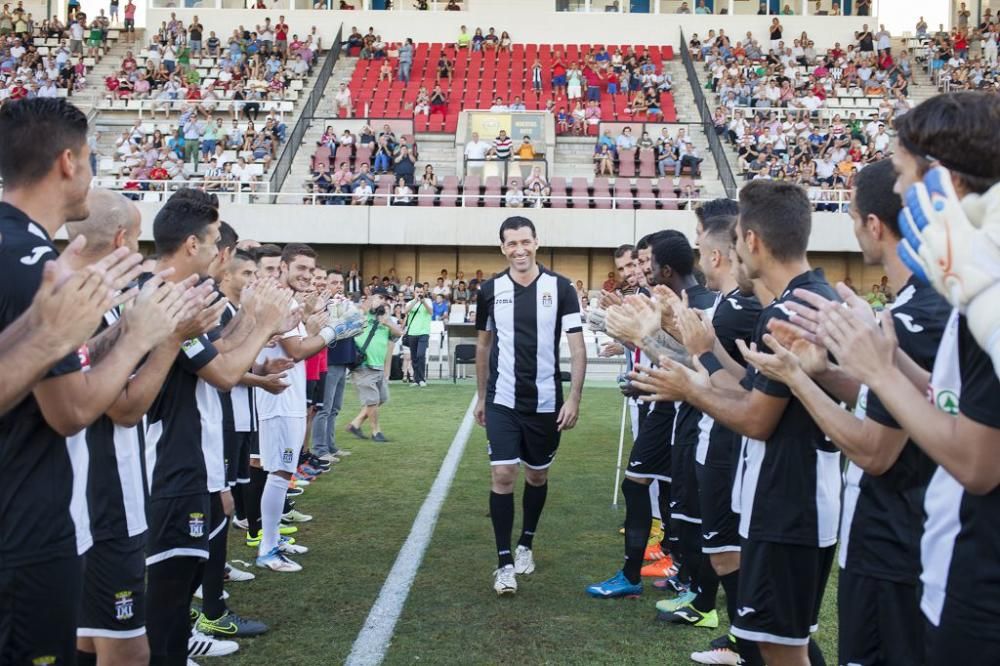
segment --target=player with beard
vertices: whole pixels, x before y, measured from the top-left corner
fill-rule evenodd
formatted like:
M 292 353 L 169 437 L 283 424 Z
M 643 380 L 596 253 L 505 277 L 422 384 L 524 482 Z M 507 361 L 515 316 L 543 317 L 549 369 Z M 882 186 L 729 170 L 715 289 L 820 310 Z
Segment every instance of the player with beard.
M 736 384 L 711 352 L 699 358 L 693 371 L 665 357 L 660 368 L 643 368 L 633 380 L 656 399 L 683 399 L 729 428 L 747 437 L 739 464 L 741 558 L 739 604 L 731 632 L 740 640 L 756 643 L 768 665 L 823 663 L 818 646 L 810 640 L 810 633 L 817 629 L 819 612 L 833 556 L 839 510 L 839 454 L 786 384 L 769 379 L 749 366 L 743 382 Z M 811 269 L 805 256 L 813 215 L 806 193 L 796 186 L 770 181 L 753 181 L 741 190 L 736 248 L 751 277 L 759 277 L 779 298 L 764 309 L 754 333 L 754 341 L 762 347 L 770 320 L 787 320 L 791 312 L 785 302 L 798 298 L 792 295 L 796 288 L 836 298 L 820 271 Z
M 0 598 L 5 599 L 0 615 L 0 661 L 7 663 L 75 663 L 76 637 L 83 582 L 81 556 L 93 543 L 86 511 L 87 447 L 81 440 L 66 440 L 102 416 L 120 397 L 126 382 L 147 353 L 162 340 L 161 332 L 147 330 L 148 322 L 127 318 L 54 365 L 23 399 L 0 418 L 0 530 L 5 535 L 0 548 Z M 58 255 L 51 239 L 67 221 L 83 220 L 89 216 L 87 193 L 91 182 L 86 116 L 65 100 L 43 98 L 9 103 L 0 108 L 0 175 L 4 180 L 3 202 L 0 206 L 0 264 L 5 278 L 0 283 L 0 331 L 17 325 L 39 288 L 47 290 L 66 279 L 70 269 L 64 261 L 45 266 Z M 88 269 L 113 293 L 135 278 L 141 256 L 121 247 Z M 144 293 L 143 300 L 162 293 L 156 284 Z M 89 302 L 103 305 L 113 297 L 106 291 L 104 297 Z M 70 246 L 75 252 L 83 247 L 79 241 Z M 76 279 L 66 288 L 79 289 Z M 14 363 L 11 371 L 16 375 L 20 364 Z M 163 320 L 156 325 L 172 330 Z
M 655 576 L 670 573 L 662 561 L 642 568 L 651 522 L 647 486 L 654 480 L 660 483 L 659 503 L 664 520 L 673 518 L 670 532 L 685 539 L 672 549 L 675 556 L 691 549 L 685 545 L 695 539 L 689 525 L 696 525 L 698 520 L 697 491 L 694 482 L 693 448 L 697 438 L 697 418 L 692 410 L 681 409 L 669 401 L 655 405 L 643 421 L 630 455 L 622 490 L 626 500 L 625 535 L 625 564 L 622 570 L 606 581 L 589 586 L 586 591 L 592 596 L 602 598 L 637 596 L 642 592 L 641 575 Z M 640 241 L 640 260 L 648 269 L 646 278 L 659 298 L 668 298 L 668 291 L 676 301 L 678 294 L 685 293 L 700 307 L 710 307 L 716 298 L 694 279 L 694 253 L 687 239 L 678 232 L 667 229 Z M 643 335 L 636 336 L 628 329 L 616 325 L 622 320 L 613 313 L 623 305 L 609 308 L 607 323 L 608 333 L 634 347 L 641 347 Z M 662 320 L 651 298 L 640 296 L 626 299 L 626 303 L 649 308 L 649 322 L 659 332 Z M 696 574 L 700 555 L 688 555 L 686 575 Z M 686 477 L 677 484 L 682 493 L 674 497 L 675 489 L 666 485 L 677 480 L 678 470 Z M 648 249 L 648 258 L 645 262 L 643 254 Z M 673 345 L 683 351 L 675 339 Z
M 285 556 L 308 552 L 305 547 L 280 537 L 279 531 L 288 486 L 298 466 L 300 453 L 306 436 L 306 387 L 305 360 L 326 347 L 334 338 L 334 331 L 327 326 L 326 297 L 322 294 L 313 294 L 311 298 L 305 298 L 312 290 L 312 272 L 315 267 L 316 253 L 306 244 L 287 244 L 281 255 L 279 283 L 289 288 L 305 302 L 296 308 L 302 310 L 305 321 L 284 332 L 276 346 L 262 351 L 258 360 L 263 363 L 276 359 L 291 359 L 295 365 L 287 370 L 289 389 L 277 395 L 259 391 L 257 397 L 260 437 L 261 466 L 268 474 L 261 500 L 261 540 L 258 550 L 257 565 L 277 571 L 292 572 L 300 571 L 302 567 Z
M 190 338 L 184 344 L 147 416 L 146 437 L 147 475 L 150 481 L 147 558 L 148 632 L 152 664 L 175 664 L 188 657 L 190 603 L 209 549 L 207 525 L 217 524 L 209 498 L 226 487 L 223 458 L 222 411 L 217 389 L 228 391 L 240 381 L 258 353 L 286 319 L 291 295 L 273 283 L 261 284 L 213 343 L 206 334 Z M 218 211 L 211 196 L 195 191 L 173 196 L 158 212 L 153 227 L 158 270 L 174 269 L 168 279 L 181 280 L 207 274 L 218 253 L 219 226 Z M 196 638 L 193 655 L 230 653 L 239 648 L 235 642 L 206 641 Z M 221 298 L 211 309 L 203 330 L 214 330 L 227 302 Z
M 761 304 L 753 294 L 752 283 L 738 280 L 737 266 L 733 262 L 736 216 L 727 214 L 713 216 L 712 211 L 720 208 L 729 213 L 737 204 L 729 200 L 718 200 L 703 207 L 699 216 L 699 266 L 706 279 L 706 286 L 719 294 L 715 308 L 705 313 L 709 326 L 690 308 L 681 310 L 679 315 L 682 341 L 693 357 L 718 349 L 717 354 L 733 360 L 740 373 L 745 372 L 736 340 L 749 341 L 761 311 Z M 743 438 L 705 414 L 699 423 L 701 434 L 697 446 L 696 469 L 702 520 L 702 552 L 708 555 L 711 566 L 725 591 L 729 618 L 737 616 L 740 541 L 738 531 L 738 516 L 733 512 L 731 500 L 735 466 Z M 712 642 L 712 650 L 693 653 L 690 658 L 697 663 L 714 664 L 738 664 L 739 656 L 735 650 L 735 640 L 726 635 Z M 694 594 L 688 593 L 671 602 L 659 602 L 656 608 L 661 612 L 668 612 L 694 600 Z

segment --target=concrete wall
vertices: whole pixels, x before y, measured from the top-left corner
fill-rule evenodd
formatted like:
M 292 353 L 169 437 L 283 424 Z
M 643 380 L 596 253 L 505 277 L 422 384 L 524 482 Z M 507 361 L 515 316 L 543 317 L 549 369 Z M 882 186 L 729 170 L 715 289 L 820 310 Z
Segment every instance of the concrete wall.
M 720 15 L 633 14 L 554 12 L 554 4 L 543 0 L 483 0 L 468 12 L 362 11 L 211 9 L 147 8 L 147 26 L 157 26 L 174 12 L 186 25 L 195 14 L 208 30 L 213 30 L 221 37 L 228 36 L 239 25 L 252 29 L 269 16 L 274 23 L 279 15 L 284 15 L 293 32 L 305 37 L 313 26 L 328 45 L 343 22 L 346 37 L 353 25 L 365 33 L 370 25 L 387 40 L 399 41 L 406 37 L 425 42 L 453 42 L 463 24 L 468 26 L 470 34 L 477 27 L 496 27 L 497 32 L 507 29 L 516 43 L 549 43 L 556 42 L 679 45 L 681 26 L 689 39 L 693 32 L 704 36 L 709 30 L 721 28 L 740 39 L 749 29 L 757 39 L 766 44 L 770 16 Z M 834 17 L 782 16 L 781 20 L 788 43 L 803 31 L 807 31 L 819 50 L 829 47 L 838 41 L 845 45 L 864 22 L 875 28 L 876 17 Z

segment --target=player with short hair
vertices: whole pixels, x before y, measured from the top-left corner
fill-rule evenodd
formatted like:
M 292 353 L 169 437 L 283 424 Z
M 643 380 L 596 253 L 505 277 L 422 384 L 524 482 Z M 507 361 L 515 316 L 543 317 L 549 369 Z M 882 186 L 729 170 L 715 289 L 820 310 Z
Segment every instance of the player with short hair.
M 746 436 L 738 467 L 735 497 L 740 511 L 741 560 L 738 607 L 731 632 L 741 641 L 740 655 L 752 664 L 761 663 L 753 646 L 755 642 L 766 663 L 802 663 L 823 658 L 809 634 L 817 629 L 819 611 L 834 552 L 840 502 L 839 453 L 786 384 L 771 380 L 751 367 L 738 385 L 712 351 L 702 355 L 694 372 L 654 350 L 648 350 L 665 364 L 636 374 L 634 381 L 656 399 L 683 399 L 721 423 Z M 781 296 L 764 309 L 753 334 L 757 346 L 765 346 L 763 338 L 772 320 L 785 320 L 791 315 L 787 301 L 799 300 L 794 291 L 804 290 L 835 299 L 835 294 L 819 270 L 812 270 L 805 255 L 811 228 L 812 209 L 804 191 L 793 184 L 759 180 L 749 183 L 740 191 L 740 215 L 736 228 L 736 252 L 749 278 L 760 278 L 769 290 Z
M 579 299 L 570 280 L 539 265 L 535 257 L 539 245 L 533 222 L 517 215 L 506 219 L 500 226 L 500 248 L 508 262 L 508 269 L 481 285 L 476 320 L 478 335 L 476 362 L 478 398 L 474 413 L 478 424 L 486 428 L 491 471 L 490 514 L 496 541 L 499 564 L 493 575 L 495 592 L 499 595 L 516 594 L 516 574 L 528 575 L 534 571 L 533 539 L 546 498 L 548 470 L 556 454 L 562 432 L 576 425 L 586 366 Z M 516 553 L 510 545 L 514 519 L 513 489 L 519 467 L 524 463 L 523 526 Z M 571 354 L 571 384 L 569 397 L 564 402 L 559 361 L 559 340 L 565 331 Z
M 147 552 L 147 625 L 152 663 L 173 663 L 188 656 L 190 601 L 204 562 L 208 557 L 209 526 L 217 523 L 214 517 L 225 508 L 211 501 L 212 492 L 219 498 L 226 485 L 222 432 L 222 410 L 217 389 L 229 392 L 243 377 L 244 373 L 287 315 L 291 294 L 271 283 L 259 285 L 251 298 L 213 342 L 205 333 L 186 340 L 146 418 L 146 452 L 150 497 L 147 514 L 150 530 Z M 203 192 L 180 190 L 158 211 L 153 227 L 158 270 L 174 269 L 169 279 L 182 280 L 192 275 L 206 275 L 218 255 L 219 225 L 217 201 Z M 195 652 L 230 653 L 239 648 L 235 642 L 210 642 L 197 637 Z M 213 330 L 226 305 L 222 298 L 209 311 L 201 331 Z
M 68 439 L 101 417 L 117 401 L 137 365 L 174 327 L 155 312 L 159 284 L 145 291 L 143 300 L 154 307 L 136 304 L 128 326 L 116 325 L 60 360 L 30 392 L 0 418 L 0 530 L 5 535 L 0 546 L 0 627 L 0 661 L 9 663 L 76 662 L 76 636 L 83 584 L 81 557 L 93 543 L 87 512 L 86 481 L 88 474 L 86 442 Z M 61 280 L 70 270 L 64 261 L 46 269 L 47 261 L 58 257 L 52 238 L 66 222 L 85 219 L 90 214 L 87 195 L 91 182 L 86 116 L 65 99 L 39 98 L 5 104 L 0 110 L 0 175 L 4 180 L 3 201 L 0 206 L 0 264 L 4 277 L 0 284 L 0 330 L 15 326 L 39 289 L 51 289 L 51 279 Z M 136 276 L 141 256 L 123 248 L 112 252 L 90 269 L 104 284 L 106 298 L 93 301 L 102 305 Z M 79 240 L 71 248 L 81 250 Z M 64 275 L 53 275 L 53 267 Z
M 288 486 L 299 465 L 299 456 L 306 437 L 306 375 L 305 360 L 326 347 L 334 338 L 334 332 L 327 325 L 326 298 L 316 294 L 313 299 L 307 299 L 296 309 L 301 311 L 298 323 L 284 332 L 276 346 L 262 350 L 257 362 L 289 359 L 295 364 L 287 370 L 289 389 L 277 395 L 264 392 L 257 393 L 261 464 L 267 476 L 261 499 L 261 538 L 256 562 L 258 566 L 281 572 L 297 572 L 302 567 L 285 555 L 307 553 L 307 548 L 280 537 L 279 532 Z M 302 298 L 313 290 L 312 277 L 316 262 L 316 252 L 306 244 L 290 243 L 283 249 L 280 259 L 279 282 Z

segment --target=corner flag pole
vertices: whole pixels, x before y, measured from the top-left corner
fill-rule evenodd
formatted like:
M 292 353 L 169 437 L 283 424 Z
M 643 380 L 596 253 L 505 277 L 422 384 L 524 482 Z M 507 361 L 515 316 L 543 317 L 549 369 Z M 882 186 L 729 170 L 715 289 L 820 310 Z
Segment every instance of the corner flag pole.
M 624 396 L 621 420 L 619 441 L 618 443 L 617 460 L 615 470 L 615 478 L 613 492 L 613 506 L 618 507 L 618 494 L 622 460 L 625 429 L 627 408 L 628 404 L 628 398 Z

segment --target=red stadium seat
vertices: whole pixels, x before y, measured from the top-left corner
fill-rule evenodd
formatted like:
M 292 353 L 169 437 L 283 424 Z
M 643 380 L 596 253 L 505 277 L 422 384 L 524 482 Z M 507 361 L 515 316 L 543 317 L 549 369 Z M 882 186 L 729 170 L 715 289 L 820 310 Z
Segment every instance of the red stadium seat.
M 633 178 L 636 174 L 635 163 L 637 150 L 633 149 L 621 149 L 618 151 L 619 159 L 619 176 L 626 178 Z
M 589 208 L 589 199 L 587 178 L 582 177 L 574 177 L 571 182 L 573 208 Z
M 566 181 L 565 177 L 555 176 L 550 180 L 551 196 L 550 200 L 552 208 L 568 208 L 568 200 L 566 190 Z
M 593 182 L 593 188 L 594 206 L 598 209 L 608 209 L 612 208 L 611 193 L 610 185 L 608 177 L 604 176 L 597 176 Z

